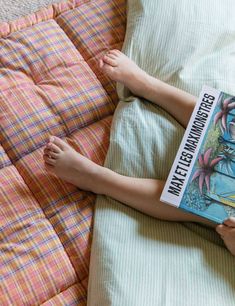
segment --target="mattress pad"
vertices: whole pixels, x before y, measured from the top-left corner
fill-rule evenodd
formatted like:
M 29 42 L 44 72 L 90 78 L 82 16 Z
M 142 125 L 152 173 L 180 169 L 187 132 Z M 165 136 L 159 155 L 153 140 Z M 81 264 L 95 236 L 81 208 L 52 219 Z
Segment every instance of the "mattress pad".
M 114 84 L 98 70 L 98 60 L 108 49 L 121 48 L 125 31 L 125 1 L 121 0 L 110 1 L 106 0 L 74 0 L 58 4 L 54 4 L 31 15 L 9 23 L 0 23 L 0 272 L 0 305 L 86 305 L 87 283 L 89 268 L 91 238 L 91 227 L 95 195 L 81 190 L 60 180 L 45 170 L 42 156 L 43 150 L 51 134 L 66 140 L 78 151 L 99 164 L 103 163 L 109 143 L 109 133 L 112 116 L 118 100 Z

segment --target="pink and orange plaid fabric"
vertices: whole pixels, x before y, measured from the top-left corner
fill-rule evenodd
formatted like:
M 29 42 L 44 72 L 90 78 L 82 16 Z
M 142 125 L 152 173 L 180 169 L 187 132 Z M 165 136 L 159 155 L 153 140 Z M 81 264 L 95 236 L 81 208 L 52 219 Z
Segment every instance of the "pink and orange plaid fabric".
M 95 196 L 62 181 L 46 172 L 43 164 L 42 151 L 50 135 L 56 135 L 68 141 L 75 149 L 99 164 L 103 163 L 109 142 L 109 133 L 112 116 L 117 102 L 115 84 L 99 71 L 96 61 L 109 49 L 122 47 L 125 30 L 125 0 L 71 0 L 67 2 L 53 5 L 36 13 L 13 22 L 0 24 L 0 305 L 86 305 L 86 300 L 91 238 L 91 226 Z

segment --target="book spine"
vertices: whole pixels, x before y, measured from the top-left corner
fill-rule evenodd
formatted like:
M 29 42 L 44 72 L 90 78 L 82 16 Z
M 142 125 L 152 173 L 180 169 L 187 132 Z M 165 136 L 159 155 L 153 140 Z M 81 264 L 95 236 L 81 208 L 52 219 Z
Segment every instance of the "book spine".
M 221 92 L 213 88 L 204 85 L 200 94 L 193 112 L 186 130 L 179 148 L 177 154 L 163 190 L 160 200 L 174 206 L 179 207 L 182 198 L 194 164 L 199 150 L 204 137 L 212 115 L 219 98 Z

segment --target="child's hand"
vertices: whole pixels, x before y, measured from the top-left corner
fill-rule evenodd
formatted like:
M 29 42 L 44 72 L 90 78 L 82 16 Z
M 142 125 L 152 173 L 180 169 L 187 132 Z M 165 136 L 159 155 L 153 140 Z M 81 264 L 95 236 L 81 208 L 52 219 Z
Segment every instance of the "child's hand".
M 217 233 L 220 235 L 224 242 L 227 247 L 232 254 L 235 255 L 235 218 L 233 217 L 228 218 L 223 224 L 217 226 L 216 229 Z

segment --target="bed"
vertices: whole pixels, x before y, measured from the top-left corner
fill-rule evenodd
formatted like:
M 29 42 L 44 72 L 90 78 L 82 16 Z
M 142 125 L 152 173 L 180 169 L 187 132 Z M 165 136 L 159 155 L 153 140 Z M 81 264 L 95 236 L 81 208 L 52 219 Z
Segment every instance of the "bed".
M 116 85 L 99 71 L 97 64 L 99 59 L 107 50 L 115 48 L 121 49 L 150 74 L 197 96 L 203 83 L 234 94 L 234 70 L 235 30 L 233 19 L 234 4 L 229 0 L 192 0 L 151 1 L 147 0 L 70 0 L 50 6 L 30 15 L 11 22 L 0 24 L 0 269 L 0 305 L 24 305 L 163 306 L 233 306 L 235 297 L 234 257 L 230 254 L 215 231 L 197 224 L 165 222 L 149 217 L 107 197 L 95 195 L 81 190 L 60 180 L 46 171 L 43 164 L 42 153 L 50 135 L 55 135 L 65 140 L 79 152 L 96 162 L 124 175 L 153 178 L 166 178 L 184 131 L 175 119 L 158 107 L 147 101 L 134 96 L 120 84 Z
M 0 272 L 0 305 L 86 305 L 94 203 L 96 195 L 81 190 L 60 180 L 45 170 L 42 157 L 42 153 L 50 135 L 55 135 L 66 140 L 77 150 L 97 163 L 103 164 L 109 143 L 109 136 L 112 117 L 118 101 L 115 84 L 100 72 L 97 65 L 98 59 L 110 48 L 121 48 L 125 33 L 126 5 L 124 0 L 70 0 L 70 1 L 54 4 L 35 13 L 10 22 L 1 22 L 0 27 Z

